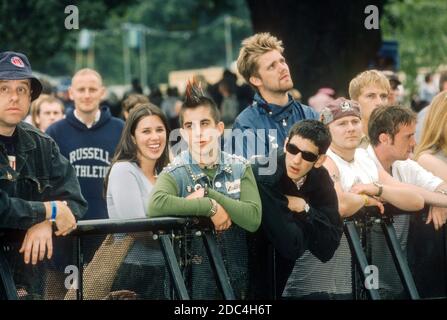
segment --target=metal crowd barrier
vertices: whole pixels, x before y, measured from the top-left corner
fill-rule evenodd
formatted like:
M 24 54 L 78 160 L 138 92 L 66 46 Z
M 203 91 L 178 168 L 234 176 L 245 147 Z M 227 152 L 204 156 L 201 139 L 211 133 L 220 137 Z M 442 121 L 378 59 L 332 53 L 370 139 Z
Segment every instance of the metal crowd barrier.
M 382 217 L 376 208 L 369 208 L 368 210 L 364 210 L 353 219 L 347 219 L 344 223 L 344 231 L 347 238 L 352 253 L 352 257 L 357 268 L 357 270 L 363 284 L 367 278 L 364 272 L 371 259 L 366 256 L 365 251 L 367 244 L 366 235 L 369 231 L 367 227 L 373 223 L 379 223 L 385 237 L 387 246 L 391 253 L 397 271 L 404 288 L 411 300 L 415 300 L 420 299 L 419 294 L 409 267 L 404 256 L 393 225 L 393 216 L 385 213 Z M 370 288 L 366 290 L 372 300 L 380 300 L 381 298 L 377 289 Z M 354 288 L 355 292 L 355 282 L 353 282 Z M 362 237 L 359 235 L 358 228 L 359 230 Z
M 213 234 L 214 230 L 209 219 L 203 218 L 175 218 L 167 217 L 162 218 L 123 220 L 102 220 L 80 221 L 76 230 L 66 237 L 74 243 L 73 257 L 79 271 L 78 278 L 78 288 L 72 298 L 79 300 L 85 299 L 85 292 L 84 270 L 88 264 L 84 243 L 88 237 L 109 235 L 113 234 L 117 237 L 131 233 L 141 233 L 142 236 L 158 243 L 169 278 L 169 299 L 190 300 L 191 284 L 186 281 L 187 276 L 186 267 L 191 260 L 186 243 L 186 238 L 198 237 L 202 239 L 215 281 L 222 298 L 228 300 L 235 300 L 235 293 L 230 282 L 223 258 Z M 351 250 L 353 263 L 352 274 L 353 278 L 358 277 L 365 284 L 366 275 L 363 271 L 371 262 L 371 258 L 368 254 L 366 236 L 370 222 L 379 223 L 384 234 L 387 246 L 391 252 L 396 270 L 409 299 L 417 299 L 422 298 L 416 285 L 421 286 L 421 275 L 427 271 L 418 266 L 411 268 L 400 247 L 393 225 L 391 215 L 378 218 L 377 213 L 366 214 L 362 217 L 344 221 L 344 230 Z M 18 254 L 18 247 L 11 249 L 11 244 L 19 243 L 23 240 L 25 232 L 14 230 L 0 230 L 0 299 L 16 300 L 20 298 L 19 293 L 26 290 L 17 287 L 15 272 L 26 265 L 14 264 L 10 257 L 14 253 L 23 260 L 23 256 Z M 446 235 L 445 226 L 438 234 L 442 233 L 444 240 L 437 240 L 443 251 L 437 262 L 441 271 L 439 279 L 441 289 L 437 295 L 445 298 L 447 290 L 446 271 L 447 262 Z M 361 288 L 357 287 L 359 282 L 353 280 L 353 292 L 365 291 L 371 300 L 381 300 L 379 290 Z M 420 252 L 422 248 L 417 248 L 418 242 L 414 238 L 413 251 Z M 30 268 L 22 272 L 22 276 L 27 274 Z M 423 261 L 424 257 L 415 257 Z M 149 279 L 154 282 L 161 279 Z M 417 277 L 416 282 L 414 276 L 415 272 Z M 423 226 L 428 230 L 430 226 Z M 445 284 L 444 289 L 442 285 L 443 280 Z M 41 294 L 38 299 L 43 298 Z M 410 232 L 410 242 L 412 236 Z
M 229 281 L 222 257 L 216 243 L 215 239 L 212 235 L 213 229 L 208 219 L 190 218 L 175 218 L 167 217 L 161 218 L 122 220 L 115 220 L 111 219 L 82 221 L 78 222 L 78 227 L 66 238 L 72 238 L 76 243 L 76 260 L 79 273 L 78 290 L 76 290 L 76 299 L 84 300 L 83 278 L 84 270 L 84 261 L 83 242 L 86 236 L 113 234 L 123 234 L 140 232 L 151 233 L 145 235 L 159 242 L 161 251 L 163 254 L 174 294 L 171 298 L 189 301 L 190 297 L 185 283 L 183 266 L 185 265 L 184 256 L 175 253 L 173 244 L 182 240 L 188 235 L 201 237 L 204 243 L 209 260 L 223 298 L 229 300 L 236 299 Z M 22 241 L 25 233 L 17 230 L 2 230 L 0 234 L 0 298 L 11 300 L 19 299 L 18 290 L 14 281 L 12 269 L 7 258 L 8 244 Z

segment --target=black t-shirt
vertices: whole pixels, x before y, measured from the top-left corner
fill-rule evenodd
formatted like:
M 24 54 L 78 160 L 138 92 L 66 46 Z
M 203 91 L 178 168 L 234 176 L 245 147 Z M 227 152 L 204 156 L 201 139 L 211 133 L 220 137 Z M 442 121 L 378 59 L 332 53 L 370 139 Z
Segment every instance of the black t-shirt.
M 13 135 L 12 136 L 8 136 L 0 135 L 0 145 L 2 145 L 2 150 L 8 158 L 9 162 L 9 164 L 15 171 L 16 165 L 16 149 L 17 135 L 17 131 L 14 131 Z

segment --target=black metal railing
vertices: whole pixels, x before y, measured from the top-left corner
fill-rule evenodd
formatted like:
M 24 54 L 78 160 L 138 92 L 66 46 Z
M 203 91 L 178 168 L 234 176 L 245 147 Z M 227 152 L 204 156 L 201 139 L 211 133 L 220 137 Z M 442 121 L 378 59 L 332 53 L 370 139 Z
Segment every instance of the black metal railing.
M 148 279 L 134 281 L 163 282 L 166 289 L 160 298 L 187 300 L 191 298 L 193 284 L 189 276 L 191 266 L 196 258 L 191 256 L 189 245 L 192 239 L 202 241 L 213 274 L 211 275 L 222 299 L 232 300 L 236 298 L 210 219 L 203 218 L 181 218 L 168 217 L 164 218 L 121 220 L 101 220 L 79 221 L 77 229 L 63 239 L 65 245 L 56 243 L 62 238 L 54 238 L 55 252 L 67 256 L 62 262 L 55 257 L 48 261 L 41 262 L 35 267 L 23 264 L 22 256 L 18 254 L 18 249 L 26 231 L 8 230 L 0 230 L 0 298 L 12 300 L 23 299 L 61 299 L 116 299 L 132 297 L 131 290 L 125 290 L 119 285 L 112 284 L 102 291 L 96 288 L 104 282 L 100 274 L 95 274 L 95 261 L 104 257 L 98 254 L 107 242 L 116 243 L 119 250 L 114 251 L 115 246 L 109 245 L 107 254 L 121 260 L 113 262 L 114 271 L 107 270 L 109 261 L 102 261 L 102 265 L 98 270 L 103 273 L 109 271 L 112 283 L 119 264 L 124 264 L 125 257 L 130 251 L 129 247 L 121 246 L 126 236 L 132 237 L 130 243 L 134 244 L 138 241 L 149 247 L 157 243 L 155 251 L 159 252 L 163 260 L 160 274 L 166 274 L 168 279 L 146 277 L 143 269 L 141 277 Z M 368 254 L 365 235 L 370 231 L 369 227 L 372 223 L 379 224 L 385 238 L 388 250 L 390 250 L 400 281 L 409 299 L 420 299 L 418 288 L 421 284 L 412 277 L 422 270 L 411 269 L 402 251 L 394 229 L 391 215 L 379 217 L 376 212 L 346 220 L 344 230 L 349 243 L 354 265 L 352 278 L 359 277 L 363 284 L 366 278 L 364 271 L 367 265 L 371 264 L 371 258 Z M 437 233 L 440 246 L 439 260 L 440 270 L 439 281 L 445 283 L 445 290 L 440 289 L 435 297 L 445 297 L 447 292 L 446 269 L 447 264 L 446 245 L 446 233 L 445 228 Z M 76 266 L 77 273 L 76 284 L 69 288 L 64 282 L 68 276 L 59 268 L 68 264 Z M 49 295 L 47 291 L 63 281 L 66 288 L 58 295 Z M 367 294 L 367 298 L 375 300 L 381 298 L 378 290 L 361 288 Z M 424 223 L 418 223 L 417 228 L 423 227 L 429 229 Z M 353 281 L 355 294 L 358 283 Z M 54 273 L 57 280 L 49 280 Z M 137 267 L 145 263 L 136 262 Z M 417 238 L 411 242 L 418 244 Z M 132 268 L 129 274 L 136 273 Z M 409 243 L 412 236 L 420 236 L 410 234 Z M 33 271 L 36 276 L 30 275 Z M 424 260 L 423 256 L 417 258 Z
M 185 300 L 190 299 L 185 279 L 185 269 L 187 257 L 177 248 L 185 245 L 185 240 L 189 237 L 201 237 L 205 245 L 206 250 L 218 286 L 224 299 L 234 299 L 234 294 L 229 281 L 221 255 L 215 240 L 209 219 L 187 218 L 173 218 L 168 217 L 162 218 L 123 220 L 115 220 L 109 219 L 101 220 L 79 221 L 77 228 L 67 238 L 73 239 L 75 243 L 75 259 L 79 277 L 77 282 L 76 299 L 84 300 L 84 286 L 87 280 L 83 279 L 85 266 L 84 255 L 84 243 L 87 237 L 92 236 L 118 234 L 142 233 L 139 238 L 148 238 L 159 243 L 160 249 L 163 255 L 169 276 L 173 294 L 170 298 Z M 0 275 L 1 279 L 0 290 L 3 294 L 3 298 L 11 300 L 19 299 L 18 290 L 15 284 L 13 271 L 8 261 L 7 254 L 9 245 L 23 239 L 24 232 L 5 230 L 0 234 L 2 243 L 0 253 Z

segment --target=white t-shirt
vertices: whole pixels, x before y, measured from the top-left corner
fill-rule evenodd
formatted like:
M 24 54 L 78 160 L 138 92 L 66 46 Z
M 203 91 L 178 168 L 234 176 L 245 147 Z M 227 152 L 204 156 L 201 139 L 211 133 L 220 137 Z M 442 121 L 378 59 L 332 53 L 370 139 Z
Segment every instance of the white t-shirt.
M 404 290 L 401 283 L 390 252 L 387 248 L 386 241 L 380 228 L 374 228 L 372 236 L 373 247 L 372 252 L 373 263 L 383 270 L 381 277 L 380 287 L 385 289 L 394 294 L 398 294 Z M 403 183 L 415 185 L 430 191 L 434 191 L 443 181 L 419 165 L 417 162 L 408 159 L 403 161 L 396 161 L 392 164 L 391 171 L 393 178 Z M 393 226 L 402 251 L 405 258 L 406 256 L 411 214 L 400 214 L 393 216 Z M 383 167 L 378 159 L 372 146 L 370 144 L 367 149 L 368 154 L 374 161 L 378 167 Z
M 416 162 L 410 159 L 402 161 L 395 161 L 392 165 L 392 176 L 401 182 L 415 185 L 430 191 L 435 191 L 438 186 L 443 183 L 443 180 L 426 170 Z M 382 167 L 371 145 L 367 149 L 369 156 L 373 159 L 377 166 Z
M 344 192 L 349 192 L 353 185 L 358 183 L 367 184 L 378 181 L 379 179 L 378 171 L 377 167 L 375 163 L 369 156 L 365 149 L 357 148 L 354 155 L 354 160 L 350 162 L 346 161 L 336 154 L 329 149 L 327 152 L 327 156 L 329 156 L 335 163 L 339 171 L 340 175 L 340 183 Z

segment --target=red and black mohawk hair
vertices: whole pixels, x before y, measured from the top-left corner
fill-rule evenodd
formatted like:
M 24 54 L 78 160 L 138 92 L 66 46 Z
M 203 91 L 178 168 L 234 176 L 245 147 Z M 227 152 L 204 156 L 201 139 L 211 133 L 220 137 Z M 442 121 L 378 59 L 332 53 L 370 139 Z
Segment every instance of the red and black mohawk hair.
M 194 80 L 188 80 L 185 92 L 185 96 L 184 105 L 187 107 L 200 105 L 205 95 L 202 89 L 201 83 Z
M 205 107 L 210 109 L 213 119 L 217 124 L 220 120 L 220 113 L 218 108 L 215 102 L 209 97 L 205 94 L 202 88 L 201 83 L 190 79 L 187 83 L 183 105 L 180 111 L 179 118 L 180 126 L 183 126 L 183 115 L 186 109 L 194 109 L 200 106 Z

